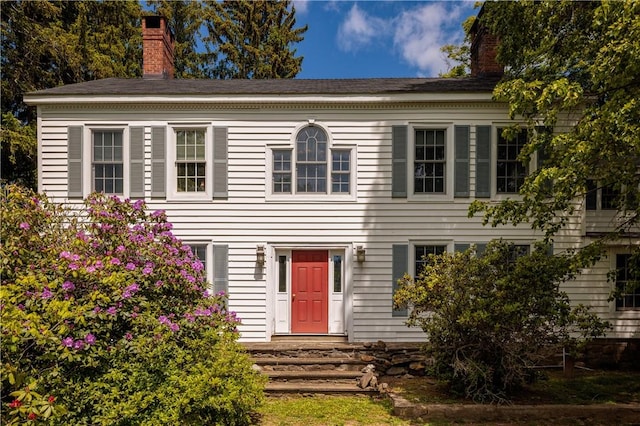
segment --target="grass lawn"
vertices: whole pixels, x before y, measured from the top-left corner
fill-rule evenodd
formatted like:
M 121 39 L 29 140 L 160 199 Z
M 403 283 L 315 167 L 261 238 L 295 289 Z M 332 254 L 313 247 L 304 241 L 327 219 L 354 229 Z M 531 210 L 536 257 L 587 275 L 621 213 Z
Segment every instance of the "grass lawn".
M 260 424 L 265 426 L 282 425 L 326 426 L 333 425 L 353 426 L 358 425 L 400 425 L 405 426 L 423 424 L 399 419 L 391 414 L 391 402 L 385 398 L 361 396 L 282 396 L 269 398 L 260 410 Z M 542 379 L 525 389 L 513 398 L 513 404 L 555 404 L 640 403 L 640 372 L 612 372 L 576 370 L 574 377 L 570 379 L 564 378 L 561 371 L 544 371 Z M 381 380 L 388 382 L 392 391 L 401 394 L 404 398 L 417 403 L 471 403 L 463 399 L 454 398 L 447 394 L 445 386 L 430 378 L 423 377 L 410 379 L 385 377 Z
M 512 403 L 517 404 L 584 404 L 607 403 L 640 403 L 640 371 L 592 371 L 576 369 L 573 378 L 565 378 L 560 370 L 548 370 L 540 372 L 541 377 L 538 381 L 524 389 L 512 398 Z M 469 401 L 449 395 L 445 385 L 431 378 L 419 378 L 407 379 L 385 378 L 381 381 L 388 381 L 393 391 L 399 393 L 408 400 L 419 403 L 469 403 Z
M 321 396 L 301 396 L 268 397 L 260 412 L 261 416 L 260 424 L 267 426 L 294 426 L 332 426 L 343 425 L 347 426 L 366 425 L 396 425 L 409 426 L 411 422 L 402 420 L 391 415 L 391 402 L 385 398 L 364 396 Z

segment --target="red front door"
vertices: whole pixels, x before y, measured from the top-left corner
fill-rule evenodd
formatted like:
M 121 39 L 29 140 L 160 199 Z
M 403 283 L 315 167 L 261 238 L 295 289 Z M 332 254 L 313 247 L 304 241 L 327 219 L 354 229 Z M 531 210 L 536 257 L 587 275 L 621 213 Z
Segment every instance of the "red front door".
M 291 333 L 328 333 L 328 252 L 323 250 L 301 250 L 292 252 L 292 292 L 291 296 L 292 302 Z

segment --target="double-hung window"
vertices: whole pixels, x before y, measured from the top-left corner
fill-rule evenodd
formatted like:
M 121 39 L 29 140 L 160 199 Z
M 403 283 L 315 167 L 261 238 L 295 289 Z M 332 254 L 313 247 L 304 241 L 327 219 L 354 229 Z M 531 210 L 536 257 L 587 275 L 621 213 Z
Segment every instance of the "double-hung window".
M 175 146 L 176 156 L 176 191 L 179 193 L 203 193 L 207 190 L 206 167 L 207 163 L 206 158 L 206 152 L 205 139 L 206 133 L 204 129 L 187 129 L 183 130 L 176 130 L 176 142 Z
M 276 197 L 294 195 L 299 197 L 325 195 L 341 198 L 354 196 L 354 147 L 333 145 L 326 131 L 318 125 L 310 125 L 304 127 L 297 132 L 293 146 L 270 147 L 270 182 L 269 195 Z
M 431 255 L 439 255 L 444 253 L 448 250 L 446 245 L 414 245 L 415 253 L 415 263 L 414 276 L 417 277 L 424 269 L 430 262 L 429 257 Z
M 505 194 L 518 193 L 523 184 L 527 174 L 527 167 L 518 158 L 523 148 L 527 142 L 527 135 L 526 131 L 519 132 L 515 137 L 508 139 L 503 135 L 503 129 L 498 128 L 497 152 L 496 161 L 496 192 L 499 194 Z
M 626 253 L 624 254 L 616 254 L 616 287 L 617 293 L 615 302 L 616 304 L 616 310 L 620 311 L 625 310 L 640 310 L 640 265 L 637 258 L 630 254 Z
M 414 190 L 415 194 L 446 194 L 446 131 L 443 129 L 415 129 L 414 158 Z
M 124 161 L 123 132 L 120 130 L 93 130 L 92 135 L 92 175 L 93 191 L 122 195 L 124 192 Z

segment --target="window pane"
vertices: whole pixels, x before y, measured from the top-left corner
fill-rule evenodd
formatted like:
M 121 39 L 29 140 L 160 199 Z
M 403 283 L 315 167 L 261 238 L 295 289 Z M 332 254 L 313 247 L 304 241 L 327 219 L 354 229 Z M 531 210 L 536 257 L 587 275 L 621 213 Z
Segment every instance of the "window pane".
M 333 265 L 334 281 L 333 290 L 336 294 L 342 292 L 342 256 L 336 254 L 333 258 Z
M 278 291 L 282 293 L 287 292 L 287 261 L 286 263 L 287 257 L 285 256 L 278 256 Z
M 527 135 L 526 131 L 521 131 L 514 139 L 506 140 L 502 134 L 503 129 L 498 129 L 496 180 L 498 193 L 517 193 L 523 184 L 527 173 L 527 167 L 518 160 L 518 157 L 527 140 Z
M 95 191 L 116 194 L 123 194 L 123 186 L 124 170 L 122 161 L 123 159 L 122 131 L 103 130 L 105 131 L 94 131 L 92 135 L 92 145 L 93 162 L 92 166 L 93 174 L 93 190 Z
M 425 266 L 429 264 L 429 255 L 439 255 L 446 252 L 446 245 L 415 245 L 415 276 L 417 276 L 421 273 Z
M 618 293 L 616 300 L 616 310 L 640 310 L 640 265 L 638 261 L 638 257 L 630 254 L 616 254 L 616 289 Z
M 445 129 L 420 129 L 415 131 L 414 185 L 414 193 L 445 193 L 445 169 L 446 162 Z

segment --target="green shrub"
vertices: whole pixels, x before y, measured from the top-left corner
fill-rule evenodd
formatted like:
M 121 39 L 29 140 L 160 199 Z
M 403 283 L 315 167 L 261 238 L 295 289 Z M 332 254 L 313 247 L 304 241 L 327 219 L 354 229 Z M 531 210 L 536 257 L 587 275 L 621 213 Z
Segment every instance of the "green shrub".
M 74 212 L 49 202 L 46 197 L 11 186 L 1 190 L 1 289 L 2 423 L 9 424 L 44 420 L 67 424 L 172 424 L 248 424 L 252 414 L 262 401 L 263 379 L 252 370 L 249 358 L 237 341 L 237 317 L 225 308 L 224 295 L 209 295 L 202 263 L 172 233 L 163 211 L 147 214 L 143 201 L 131 202 L 93 193 L 86 201 L 84 208 Z
M 397 306 L 412 307 L 407 325 L 421 327 L 427 335 L 426 351 L 434 359 L 434 374 L 450 383 L 452 390 L 480 402 L 498 402 L 506 400 L 512 392 L 534 378 L 530 369 L 553 349 L 576 349 L 586 339 L 603 335 L 608 325 L 600 320 L 583 306 L 571 307 L 567 295 L 559 290 L 559 283 L 574 276 L 571 258 L 567 256 L 549 256 L 544 245 L 538 245 L 530 255 L 516 257 L 513 245 L 498 241 L 491 242 L 482 256 L 476 256 L 471 249 L 463 253 L 431 255 L 424 270 L 414 279 L 406 275 L 394 299 Z

